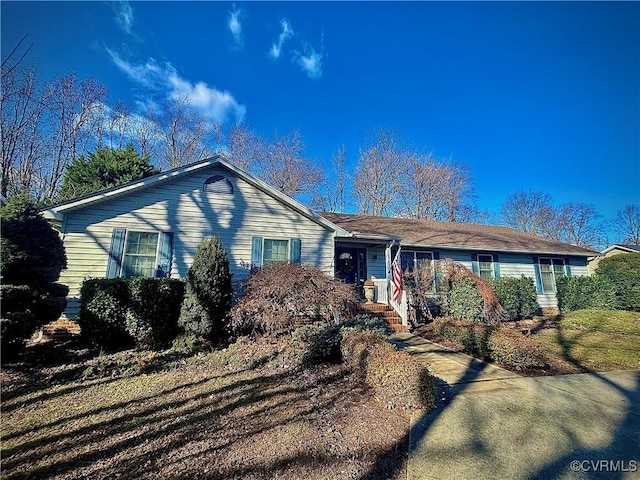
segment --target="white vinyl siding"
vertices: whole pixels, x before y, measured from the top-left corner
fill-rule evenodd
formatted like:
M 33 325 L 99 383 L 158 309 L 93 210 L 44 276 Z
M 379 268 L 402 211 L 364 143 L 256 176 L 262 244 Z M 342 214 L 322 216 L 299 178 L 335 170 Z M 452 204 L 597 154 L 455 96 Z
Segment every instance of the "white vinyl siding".
M 185 277 L 196 250 L 206 237 L 218 235 L 229 255 L 230 267 L 234 282 L 243 279 L 250 271 L 252 248 L 252 237 L 302 239 L 301 262 L 317 266 L 331 275 L 333 271 L 334 233 L 313 221 L 221 167 L 214 166 L 192 174 L 166 182 L 67 214 L 61 231 L 68 259 L 68 269 L 62 271 L 60 282 L 70 286 L 68 316 L 74 317 L 77 311 L 77 302 L 80 286 L 85 278 L 105 278 L 113 228 L 123 228 L 129 231 L 173 232 L 171 271 L 170 277 Z M 233 184 L 233 194 L 223 194 L 203 191 L 204 181 L 215 174 L 224 176 Z

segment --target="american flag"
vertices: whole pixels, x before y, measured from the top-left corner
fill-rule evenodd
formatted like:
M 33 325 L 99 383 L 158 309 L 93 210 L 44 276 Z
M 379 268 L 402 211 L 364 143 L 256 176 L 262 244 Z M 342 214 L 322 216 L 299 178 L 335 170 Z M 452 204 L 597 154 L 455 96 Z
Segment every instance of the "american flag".
M 399 255 L 397 255 L 392 263 L 392 297 L 395 302 L 399 302 L 401 298 L 402 294 L 402 274 L 398 259 Z

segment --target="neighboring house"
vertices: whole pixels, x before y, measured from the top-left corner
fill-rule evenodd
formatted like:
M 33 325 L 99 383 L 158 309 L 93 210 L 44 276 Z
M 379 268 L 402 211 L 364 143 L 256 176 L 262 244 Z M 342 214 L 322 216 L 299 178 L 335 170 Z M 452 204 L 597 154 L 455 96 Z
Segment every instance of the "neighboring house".
M 389 299 L 391 263 L 397 254 L 403 270 L 410 269 L 424 261 L 450 258 L 463 264 L 485 278 L 525 275 L 535 279 L 538 290 L 538 302 L 541 308 L 557 308 L 555 280 L 560 275 L 587 275 L 587 259 L 597 252 L 502 227 L 329 213 L 318 214 L 218 156 L 140 180 L 56 205 L 43 211 L 45 217 L 57 225 L 65 245 L 69 268 L 63 271 L 60 280 L 70 288 L 67 316 L 73 318 L 77 315 L 79 290 L 84 278 L 132 276 L 185 276 L 198 246 L 207 236 L 218 235 L 228 252 L 234 280 L 244 279 L 252 267 L 260 267 L 272 262 L 291 261 L 314 265 L 352 284 L 360 286 L 368 278 L 375 278 L 377 302 L 392 304 L 407 324 L 406 295 L 398 303 Z
M 640 253 L 640 245 L 628 244 L 613 244 L 602 251 L 599 255 L 589 258 L 588 268 L 589 270 L 589 274 L 593 274 L 596 270 L 599 263 L 602 259 L 615 255 L 619 254 L 632 253 Z

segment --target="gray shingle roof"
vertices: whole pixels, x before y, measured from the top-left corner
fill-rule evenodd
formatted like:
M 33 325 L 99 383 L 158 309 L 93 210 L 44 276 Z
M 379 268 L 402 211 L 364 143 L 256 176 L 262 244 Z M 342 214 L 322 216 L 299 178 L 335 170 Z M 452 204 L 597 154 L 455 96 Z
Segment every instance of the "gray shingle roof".
M 403 245 L 459 249 L 547 254 L 591 256 L 596 255 L 596 251 L 556 241 L 547 238 L 505 227 L 452 222 L 441 222 L 361 215 L 323 213 L 319 214 L 336 225 L 354 234 L 355 238 L 378 238 L 399 239 Z

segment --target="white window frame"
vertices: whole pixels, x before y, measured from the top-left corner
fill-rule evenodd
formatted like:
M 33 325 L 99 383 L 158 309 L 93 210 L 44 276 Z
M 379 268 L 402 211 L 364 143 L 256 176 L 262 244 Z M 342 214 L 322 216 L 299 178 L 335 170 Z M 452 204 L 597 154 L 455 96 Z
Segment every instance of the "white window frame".
M 557 293 L 557 285 L 556 281 L 559 276 L 567 276 L 566 263 L 565 259 L 561 258 L 547 257 L 539 257 L 538 262 L 540 273 L 540 277 L 541 289 L 542 293 Z M 552 289 L 550 290 L 545 289 L 545 283 L 543 277 L 544 273 L 551 274 L 551 284 Z M 543 272 L 543 265 L 548 266 L 545 264 L 543 264 L 543 260 L 545 261 L 549 261 L 548 265 L 552 268 L 550 272 Z M 557 273 L 555 267 L 562 265 L 562 272 L 559 274 Z
M 485 279 L 495 279 L 495 265 L 494 267 L 495 260 L 493 254 L 477 254 L 478 270 L 478 276 Z M 482 274 L 483 270 L 480 265 L 484 263 L 490 263 L 490 270 L 484 270 L 489 272 L 489 277 L 483 277 Z M 481 260 L 481 257 L 486 257 L 490 258 L 490 262 L 488 262 Z
M 415 270 L 416 269 L 418 260 L 416 255 L 419 254 L 426 254 L 430 255 L 429 261 L 430 261 L 432 265 L 432 270 L 434 267 L 434 255 L 432 251 L 405 250 L 404 249 L 400 251 L 400 256 L 401 262 L 402 264 L 402 254 L 405 253 L 409 253 L 413 254 L 413 265 L 410 270 L 411 271 Z M 420 259 L 423 260 L 425 259 Z
M 262 263 L 263 267 L 271 264 L 278 263 L 285 263 L 290 261 L 291 257 L 291 247 L 289 238 L 263 238 L 262 243 Z M 286 260 L 267 260 L 265 256 L 266 254 L 266 241 L 282 241 L 286 242 Z
M 160 249 L 160 232 L 156 231 L 144 230 L 134 230 L 126 229 L 125 234 L 124 244 L 122 249 L 122 253 L 120 273 L 120 277 L 127 278 L 153 278 L 155 274 L 159 261 Z M 152 270 L 151 275 L 139 277 L 137 276 L 125 277 L 125 268 L 127 256 L 127 248 L 131 233 L 132 234 L 141 234 L 139 233 L 150 234 L 156 234 L 156 248 L 154 262 L 154 266 Z

